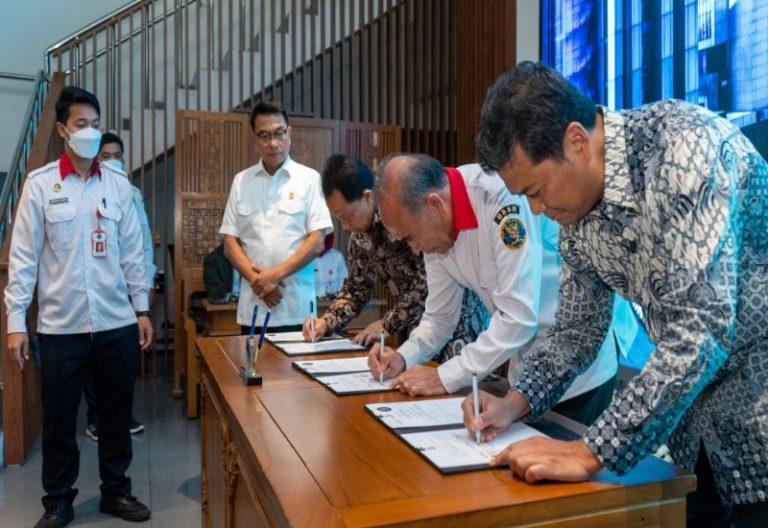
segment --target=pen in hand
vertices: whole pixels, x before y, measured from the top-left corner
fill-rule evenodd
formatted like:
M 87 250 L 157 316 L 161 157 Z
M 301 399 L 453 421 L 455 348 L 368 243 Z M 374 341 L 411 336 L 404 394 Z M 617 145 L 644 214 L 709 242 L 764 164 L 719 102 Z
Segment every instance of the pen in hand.
M 314 303 L 311 299 L 310 302 L 309 316 L 310 322 L 310 334 L 311 342 L 315 343 L 315 338 L 316 338 L 315 334 L 314 315 Z
M 476 419 L 480 412 L 480 406 L 478 390 L 478 382 L 477 375 L 475 372 L 472 376 L 472 383 L 473 405 L 473 410 L 474 416 Z M 476 429 L 475 434 L 475 439 L 478 446 L 481 442 L 481 433 L 479 429 Z
M 382 367 L 382 361 L 384 350 L 384 346 L 385 346 L 384 342 L 385 340 L 384 331 L 381 331 L 380 336 L 380 350 L 379 354 L 380 368 Z M 379 381 L 381 385 L 384 381 L 384 372 L 383 367 L 380 371 Z

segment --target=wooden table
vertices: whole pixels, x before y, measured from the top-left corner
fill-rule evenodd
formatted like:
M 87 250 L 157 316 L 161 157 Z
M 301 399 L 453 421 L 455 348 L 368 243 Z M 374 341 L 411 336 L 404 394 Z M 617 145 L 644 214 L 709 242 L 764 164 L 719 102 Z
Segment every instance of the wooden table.
M 207 314 L 207 336 L 236 335 L 240 333 L 240 325 L 236 323 L 237 302 L 231 302 L 223 304 L 210 303 L 208 299 L 203 299 L 201 303 Z M 358 316 L 349 323 L 348 327 L 355 328 L 362 328 L 382 317 L 387 305 L 386 300 L 374 298 L 369 301 Z M 330 304 L 331 300 L 324 298 L 318 300 L 317 312 L 321 315 L 325 312 Z
M 339 397 L 292 368 L 290 358 L 268 344 L 256 367 L 265 379 L 261 387 L 244 387 L 237 371 L 244 358 L 244 337 L 198 338 L 203 367 L 201 390 L 202 508 L 206 527 L 298 526 L 332 526 L 364 527 L 371 526 L 503 526 L 552 527 L 683 526 L 685 521 L 685 495 L 695 487 L 695 477 L 681 469 L 650 456 L 629 474 L 620 478 L 603 469 L 590 482 L 574 484 L 554 483 L 527 485 L 503 469 L 443 476 L 363 410 L 364 403 L 406 400 L 398 392 Z

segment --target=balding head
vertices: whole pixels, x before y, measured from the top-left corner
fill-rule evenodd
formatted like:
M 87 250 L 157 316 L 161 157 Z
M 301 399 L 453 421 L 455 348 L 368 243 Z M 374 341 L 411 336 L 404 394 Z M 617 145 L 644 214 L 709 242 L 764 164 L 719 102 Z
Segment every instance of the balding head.
M 448 181 L 444 168 L 440 162 L 426 155 L 420 154 L 396 154 L 384 159 L 378 168 L 375 189 L 375 200 L 378 205 L 382 221 L 394 237 L 407 242 L 414 252 L 443 253 L 452 247 L 453 220 Z
M 401 153 L 385 158 L 379 166 L 376 187 L 376 197 L 379 204 L 384 198 L 397 200 L 401 206 L 412 212 L 417 212 L 423 205 L 425 199 L 430 192 L 439 192 L 447 186 L 447 179 L 443 165 L 432 157 L 422 154 L 407 154 Z

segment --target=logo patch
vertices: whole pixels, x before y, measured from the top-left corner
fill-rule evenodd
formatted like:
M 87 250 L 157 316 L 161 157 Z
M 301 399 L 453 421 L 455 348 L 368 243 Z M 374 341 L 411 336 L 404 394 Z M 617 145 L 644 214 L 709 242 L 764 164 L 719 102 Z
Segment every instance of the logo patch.
M 61 185 L 58 183 L 54 183 L 52 187 L 53 191 L 56 192 L 60 192 L 61 188 Z
M 61 197 L 63 198 L 51 199 L 49 200 L 49 204 L 52 205 L 67 203 L 68 203 L 68 197 Z
M 500 238 L 507 248 L 514 250 L 522 248 L 525 244 L 527 233 L 522 221 L 516 217 L 512 217 L 505 220 L 501 226 L 500 231 Z
M 494 220 L 497 225 L 500 225 L 502 220 L 507 216 L 511 214 L 519 214 L 519 206 L 515 204 L 511 204 L 504 207 L 498 211 L 495 215 Z

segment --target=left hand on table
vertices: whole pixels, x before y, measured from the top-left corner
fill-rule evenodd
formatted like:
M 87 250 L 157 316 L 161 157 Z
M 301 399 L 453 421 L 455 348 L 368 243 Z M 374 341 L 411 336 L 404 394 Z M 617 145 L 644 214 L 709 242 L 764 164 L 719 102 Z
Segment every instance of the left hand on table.
M 366 326 L 367 327 L 356 334 L 353 339 L 353 343 L 366 346 L 380 339 L 380 335 L 383 330 L 385 333 L 385 338 L 390 335 L 384 330 L 382 320 L 378 320 Z
M 534 437 L 509 445 L 491 461 L 491 465 L 499 465 L 507 461 L 513 473 L 530 483 L 545 480 L 550 480 L 570 482 L 579 482 L 584 481 L 602 468 L 602 464 L 582 440 L 564 441 L 540 437 Z
M 401 392 L 409 394 L 411 396 L 430 396 L 448 394 L 440 379 L 437 368 L 429 367 L 419 365 L 411 368 L 402 373 L 391 386 L 398 388 Z

